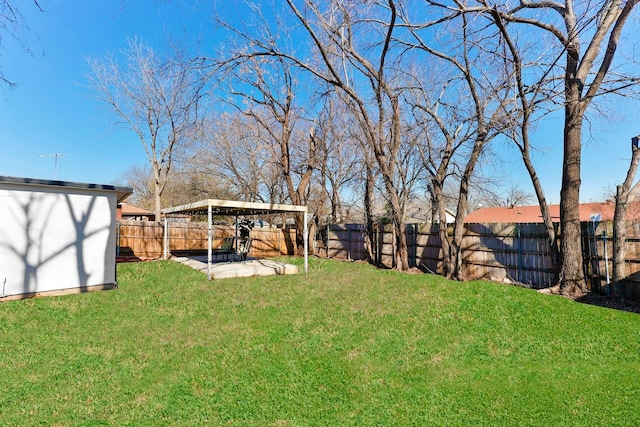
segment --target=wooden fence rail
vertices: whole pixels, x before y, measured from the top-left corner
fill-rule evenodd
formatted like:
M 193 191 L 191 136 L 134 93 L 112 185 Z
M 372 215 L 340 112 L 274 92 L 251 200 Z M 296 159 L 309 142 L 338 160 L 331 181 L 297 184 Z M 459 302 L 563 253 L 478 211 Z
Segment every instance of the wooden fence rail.
M 164 250 L 164 224 L 145 221 L 122 221 L 117 224 L 117 239 L 118 255 L 151 258 L 158 258 L 163 256 Z M 264 228 L 255 227 L 251 232 L 252 244 L 249 256 L 256 257 L 267 257 L 283 255 L 292 255 L 294 251 L 296 230 L 292 229 Z M 173 254 L 198 253 L 206 253 L 208 242 L 208 227 L 206 223 L 197 222 L 173 223 L 169 222 L 168 231 L 169 252 Z M 213 248 L 219 247 L 225 237 L 231 237 L 235 235 L 235 227 L 216 224 L 213 228 Z

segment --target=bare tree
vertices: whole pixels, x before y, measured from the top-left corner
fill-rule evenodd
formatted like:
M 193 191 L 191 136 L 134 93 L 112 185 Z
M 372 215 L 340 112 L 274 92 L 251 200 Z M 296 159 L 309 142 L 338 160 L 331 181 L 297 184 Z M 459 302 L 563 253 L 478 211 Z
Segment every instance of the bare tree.
M 561 196 L 561 226 L 563 233 L 558 281 L 559 291 L 566 295 L 579 295 L 587 290 L 583 272 L 580 244 L 579 203 L 581 134 L 585 113 L 596 96 L 619 92 L 637 82 L 621 69 L 611 72 L 623 28 L 639 0 L 616 0 L 581 2 L 521 1 L 514 5 L 483 0 L 476 2 L 458 1 L 448 4 L 427 0 L 428 7 L 419 8 L 420 20 L 411 19 L 402 1 L 382 0 L 362 4 L 335 0 L 320 3 L 307 0 L 286 0 L 274 26 L 253 4 L 252 26 L 266 28 L 261 35 L 254 35 L 219 21 L 243 41 L 243 47 L 233 52 L 233 60 L 240 63 L 252 58 L 277 58 L 307 72 L 311 81 L 320 81 L 339 92 L 358 121 L 364 144 L 363 158 L 376 161 L 367 165 L 367 188 L 372 189 L 376 172 L 380 174 L 392 215 L 397 238 L 397 267 L 403 269 L 407 267 L 402 188 L 407 145 L 410 141 L 403 103 L 407 94 L 406 71 L 418 51 L 438 60 L 437 73 L 452 78 L 443 83 L 443 88 L 466 87 L 442 102 L 437 94 L 422 106 L 432 122 L 431 130 L 448 133 L 453 145 L 446 146 L 447 136 L 440 136 L 438 144 L 444 149 L 437 156 L 424 150 L 426 160 L 432 155 L 435 162 L 424 161 L 430 167 L 429 186 L 434 194 L 451 179 L 458 181 L 457 218 L 447 256 L 447 274 L 458 278 L 463 218 L 468 208 L 471 187 L 476 168 L 492 138 L 498 133 L 506 134 L 517 143 L 530 176 L 547 226 L 549 242 L 555 245 L 555 235 L 544 195 L 531 160 L 529 132 L 540 105 L 546 104 L 546 111 L 562 107 L 565 116 L 563 176 Z M 286 21 L 288 34 L 297 41 L 287 46 L 280 42 L 285 35 L 269 31 Z M 443 108 L 447 106 L 458 121 L 451 120 L 443 127 L 437 123 Z M 532 35 L 543 41 L 532 49 L 519 41 Z M 440 215 L 444 217 L 443 202 L 434 197 Z M 372 191 L 365 194 L 365 205 L 370 206 Z M 451 31 L 460 42 L 455 44 L 445 31 Z M 452 162 L 453 155 L 465 159 L 465 163 Z M 442 72 L 441 64 L 457 73 Z M 466 131 L 455 134 L 460 124 Z M 434 19 L 422 23 L 423 16 Z
M 369 261 L 374 262 L 374 256 L 373 247 L 375 239 L 374 194 L 375 188 L 379 175 L 379 170 L 370 150 L 367 149 L 363 151 L 364 168 L 361 173 L 364 184 L 363 193 L 364 193 L 363 202 L 366 233 L 366 244 Z M 365 143 L 361 141 L 361 146 L 366 147 Z
M 196 162 L 197 166 L 202 170 L 224 182 L 236 196 L 246 201 L 272 203 L 284 203 L 287 198 L 282 174 L 274 160 L 270 146 L 271 142 L 269 137 L 256 121 L 240 112 L 232 114 L 222 114 L 214 120 L 207 121 L 207 149 Z
M 174 155 L 183 146 L 191 141 L 193 130 L 198 124 L 204 81 L 191 63 L 177 55 L 164 57 L 157 54 L 154 50 L 137 40 L 128 40 L 128 50 L 121 53 L 126 63 L 121 67 L 115 55 L 111 54 L 102 59 L 88 59 L 93 74 L 88 78 L 99 100 L 105 103 L 117 119 L 117 123 L 131 130 L 136 134 L 146 153 L 154 178 L 154 210 L 156 218 L 160 219 L 163 191 L 171 177 Z
M 356 179 L 362 166 L 362 151 L 357 141 L 357 136 L 353 126 L 357 126 L 349 110 L 339 97 L 335 96 L 333 91 L 329 91 L 329 96 L 325 97 L 324 107 L 319 116 L 317 125 L 316 138 L 318 142 L 318 169 L 322 186 L 330 205 L 330 212 L 326 222 L 331 223 L 340 223 L 344 221 L 346 216 L 343 193 Z
M 306 205 L 311 187 L 311 182 L 315 168 L 318 142 L 316 137 L 315 123 L 305 120 L 296 104 L 296 96 L 300 91 L 297 86 L 296 68 L 281 58 L 276 57 L 274 61 L 267 61 L 259 56 L 248 56 L 239 61 L 231 61 L 229 85 L 225 90 L 234 97 L 243 101 L 234 104 L 241 113 L 255 121 L 261 133 L 265 134 L 265 140 L 272 156 L 276 160 L 290 200 L 294 205 Z M 304 215 L 296 212 L 295 219 L 297 232 L 297 244 L 298 254 L 304 251 Z
M 542 186 L 532 159 L 531 150 L 530 129 L 537 114 L 541 107 L 550 102 L 556 92 L 554 79 L 550 79 L 547 72 L 538 77 L 537 73 L 530 72 L 529 68 L 540 67 L 539 61 L 534 61 L 528 68 L 522 57 L 527 55 L 527 48 L 520 47 L 509 32 L 500 14 L 495 8 L 492 12 L 492 16 L 506 47 L 505 52 L 506 67 L 511 69 L 511 75 L 514 82 L 514 96 L 518 101 L 519 105 L 505 110 L 510 117 L 513 126 L 507 127 L 505 134 L 513 141 L 520 152 L 525 167 L 530 177 L 541 212 L 546 231 L 548 244 L 557 281 L 559 276 L 560 258 L 559 249 L 557 243 L 556 229 L 553 223 L 549 207 Z M 531 76 L 537 76 L 531 81 Z
M 396 29 L 397 17 L 396 2 L 391 0 L 384 2 L 382 7 L 372 2 L 367 8 L 335 0 L 328 2 L 322 9 L 312 1 L 304 1 L 302 10 L 291 0 L 287 0 L 287 5 L 310 39 L 311 45 L 319 57 L 319 64 L 314 64 L 289 52 L 276 51 L 278 55 L 287 59 L 309 72 L 318 79 L 333 86 L 347 97 L 363 132 L 363 139 L 372 153 L 384 185 L 396 236 L 395 267 L 401 271 L 409 268 L 402 197 L 396 185 L 400 170 L 399 155 L 403 141 L 400 98 L 404 88 L 394 83 L 398 73 L 393 58 L 400 53 L 393 50 L 392 39 Z M 374 50 L 369 40 L 372 36 L 376 38 Z M 358 39 L 358 34 L 367 34 L 366 38 Z
M 501 193 L 500 195 L 494 194 L 492 198 L 486 200 L 488 206 L 499 206 L 506 207 L 525 206 L 534 200 L 534 195 L 523 190 L 517 184 L 512 184 L 507 188 L 506 193 Z
M 228 22 L 219 21 L 237 36 L 244 37 L 245 47 L 234 54 L 235 62 L 258 57 L 279 58 L 307 72 L 310 78 L 328 84 L 348 97 L 364 132 L 364 140 L 374 156 L 386 189 L 397 237 L 396 268 L 403 270 L 408 268 L 406 238 L 404 232 L 404 214 L 398 192 L 395 186 L 398 173 L 398 156 L 402 141 L 400 98 L 402 88 L 394 85 L 394 67 L 391 42 L 397 17 L 394 1 L 386 1 L 383 8 L 374 3 L 365 7 L 336 0 L 321 4 L 308 0 L 297 3 L 289 0 L 283 6 L 288 22 L 297 23 L 297 27 L 288 31 L 296 35 L 296 47 L 286 46 L 269 32 L 269 22 L 257 12 L 252 23 L 266 27 L 263 37 L 255 37 L 230 26 Z M 379 47 L 373 48 L 369 41 L 375 35 Z M 309 50 L 297 48 L 302 42 Z
M 229 187 L 215 175 L 211 174 L 205 169 L 193 164 L 176 164 L 173 169 L 172 178 L 165 187 L 162 198 L 163 205 L 172 206 L 184 204 L 199 200 L 211 198 L 220 199 L 234 198 L 235 194 L 231 193 Z M 154 175 L 149 165 L 134 165 L 128 169 L 119 177 L 120 181 L 134 189 L 133 193 L 128 199 L 131 203 L 149 210 L 153 210 L 155 206 L 154 181 Z
M 368 3 L 366 7 L 336 0 L 320 4 L 310 1 L 295 2 L 288 0 L 285 7 L 299 25 L 296 31 L 298 44 L 306 42 L 314 57 L 280 44 L 277 37 L 252 37 L 236 29 L 234 35 L 244 37 L 248 46 L 234 53 L 234 62 L 241 62 L 257 58 L 277 58 L 281 61 L 287 61 L 309 73 L 312 78 L 331 86 L 340 93 L 359 124 L 365 148 L 375 162 L 375 169 L 369 165 L 367 171 L 377 170 L 380 175 L 396 236 L 395 267 L 401 270 L 408 269 L 408 255 L 405 231 L 405 203 L 414 182 L 412 172 L 418 170 L 412 158 L 415 152 L 405 115 L 403 97 L 407 89 L 405 52 L 410 48 L 418 48 L 450 64 L 456 69 L 470 94 L 467 119 L 473 123 L 473 132 L 464 163 L 458 175 L 459 182 L 458 215 L 451 244 L 452 250 L 447 252 L 447 270 L 451 276 L 461 277 L 460 245 L 463 233 L 463 218 L 467 211 L 468 197 L 475 168 L 487 144 L 497 133 L 494 129 L 501 126 L 501 111 L 494 106 L 501 105 L 500 98 L 505 92 L 500 84 L 495 85 L 483 74 L 479 79 L 474 70 L 480 64 L 472 57 L 483 51 L 464 34 L 466 42 L 460 45 L 463 58 L 459 60 L 453 55 L 430 48 L 416 33 L 412 43 L 398 44 L 400 27 L 397 2 L 392 0 Z
M 127 200 L 136 205 L 146 209 L 153 210 L 154 207 L 153 174 L 148 165 L 133 165 L 122 173 L 118 179 L 133 189 L 133 193 Z
M 166 185 L 163 196 L 163 203 L 169 206 L 173 206 L 191 203 L 195 200 L 212 199 L 231 199 L 235 196 L 226 185 L 215 176 L 197 168 L 191 167 L 187 168 L 183 167 L 176 167 L 172 178 Z
M 482 24 L 475 23 L 464 14 L 438 17 L 430 22 L 415 22 L 405 9 L 402 14 L 402 21 L 412 36 L 399 41 L 411 51 L 415 50 L 427 54 L 430 67 L 439 69 L 439 80 L 428 81 L 429 86 L 437 85 L 435 90 L 426 89 L 427 83 L 417 83 L 418 96 L 414 97 L 414 111 L 425 115 L 425 139 L 422 146 L 422 158 L 429 175 L 429 184 L 439 221 L 439 233 L 442 244 L 443 262 L 443 273 L 447 278 L 463 279 L 461 248 L 464 231 L 464 218 L 468 212 L 470 192 L 476 168 L 490 141 L 505 128 L 505 107 L 508 103 L 508 83 L 500 64 L 485 52 L 494 50 Z M 454 175 L 458 183 L 456 214 L 452 236 L 448 231 L 444 190 L 446 181 Z M 434 27 L 442 24 L 449 40 L 439 36 L 437 48 L 432 42 Z
M 0 48 L 3 46 L 4 36 L 7 35 L 15 40 L 22 48 L 26 53 L 30 54 L 31 50 L 29 41 L 30 35 L 34 35 L 20 10 L 18 6 L 14 0 L 0 0 Z M 12 89 L 17 84 L 8 78 L 0 69 L 0 82 Z M 37 0 L 32 0 L 37 9 L 42 13 L 43 10 Z
M 514 7 L 508 4 L 492 4 L 488 1 L 482 1 L 480 6 L 468 6 L 458 2 L 459 11 L 473 13 L 478 12 L 497 17 L 496 22 L 500 25 L 508 25 L 509 31 L 516 31 L 524 26 L 527 31 L 551 36 L 551 45 L 546 46 L 550 67 L 542 71 L 551 78 L 561 77 L 563 84 L 562 91 L 557 93 L 557 98 L 564 110 L 564 144 L 563 167 L 560 208 L 560 220 L 562 232 L 559 282 L 555 290 L 567 296 L 578 296 L 589 291 L 585 280 L 581 247 L 581 232 L 579 210 L 581 174 L 582 127 L 588 107 L 596 96 L 619 91 L 636 83 L 639 79 L 610 73 L 624 27 L 639 0 L 610 0 L 594 2 L 577 2 L 566 0 L 562 3 L 551 1 L 522 1 Z

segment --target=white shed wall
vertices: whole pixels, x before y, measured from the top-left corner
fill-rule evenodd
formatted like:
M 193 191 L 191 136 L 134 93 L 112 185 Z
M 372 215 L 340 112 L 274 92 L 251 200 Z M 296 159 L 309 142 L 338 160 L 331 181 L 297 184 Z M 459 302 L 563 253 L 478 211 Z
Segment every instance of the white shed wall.
M 115 192 L 57 187 L 30 186 L 1 183 L 0 188 L 0 295 L 16 295 L 101 285 L 115 283 L 115 254 L 116 250 L 115 219 L 117 196 Z

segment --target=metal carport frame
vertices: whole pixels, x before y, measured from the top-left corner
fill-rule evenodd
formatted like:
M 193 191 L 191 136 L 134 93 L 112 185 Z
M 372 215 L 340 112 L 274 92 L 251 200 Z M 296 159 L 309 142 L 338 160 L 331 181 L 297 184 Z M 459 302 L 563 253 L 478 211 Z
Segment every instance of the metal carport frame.
M 303 232 L 304 246 L 304 264 L 305 274 L 308 274 L 308 210 L 306 206 L 261 203 L 211 199 L 206 199 L 192 203 L 164 209 L 160 212 L 164 214 L 188 213 L 194 215 L 206 213 L 208 218 L 208 276 L 210 281 L 212 278 L 211 270 L 212 260 L 212 246 L 213 226 L 212 219 L 214 215 L 219 216 L 232 216 L 283 213 L 291 213 L 302 212 L 304 215 L 304 228 Z

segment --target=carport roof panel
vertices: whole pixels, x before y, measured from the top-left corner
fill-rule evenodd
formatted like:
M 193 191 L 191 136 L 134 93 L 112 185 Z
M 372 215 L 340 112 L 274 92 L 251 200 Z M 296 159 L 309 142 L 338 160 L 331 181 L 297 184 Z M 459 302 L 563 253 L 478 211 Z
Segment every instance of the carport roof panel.
M 226 200 L 206 199 L 192 203 L 164 209 L 160 212 L 164 214 L 188 213 L 193 214 L 206 214 L 210 205 L 212 209 L 212 213 L 216 215 L 246 215 L 270 213 L 297 212 L 307 212 L 307 206 L 262 203 L 248 202 Z

